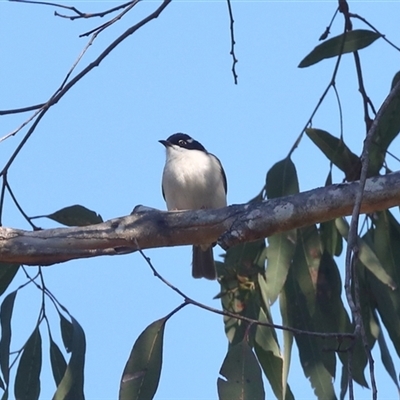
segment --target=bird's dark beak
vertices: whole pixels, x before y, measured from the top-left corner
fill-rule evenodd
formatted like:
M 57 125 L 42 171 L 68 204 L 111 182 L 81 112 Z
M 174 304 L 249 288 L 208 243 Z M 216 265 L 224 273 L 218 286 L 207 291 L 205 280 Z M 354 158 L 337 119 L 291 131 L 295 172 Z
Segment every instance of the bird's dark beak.
M 166 140 L 160 140 L 158 141 L 166 147 L 166 148 L 171 146 L 171 143 Z

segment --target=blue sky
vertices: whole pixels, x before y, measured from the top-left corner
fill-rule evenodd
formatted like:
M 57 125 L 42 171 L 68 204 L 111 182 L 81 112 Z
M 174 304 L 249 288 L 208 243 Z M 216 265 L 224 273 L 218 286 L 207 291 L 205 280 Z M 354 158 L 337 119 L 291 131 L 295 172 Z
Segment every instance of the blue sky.
M 336 2 L 232 1 L 235 25 L 238 86 L 234 86 L 231 70 L 229 19 L 225 1 L 174 1 L 157 20 L 153 21 L 125 41 L 74 87 L 48 112 L 10 169 L 9 182 L 26 213 L 31 216 L 50 213 L 68 205 L 81 204 L 101 214 L 104 219 L 128 215 L 136 204 L 165 209 L 161 191 L 161 176 L 165 158 L 164 149 L 157 141 L 179 131 L 190 134 L 221 159 L 228 177 L 228 204 L 244 203 L 261 191 L 268 168 L 287 155 L 330 79 L 335 61 L 331 58 L 307 69 L 297 69 L 299 62 L 315 45 L 334 13 Z M 88 399 L 114 399 L 117 395 L 121 374 L 134 341 L 148 324 L 164 316 L 181 303 L 181 299 L 155 278 L 139 254 L 74 261 L 45 268 L 45 284 L 85 329 L 87 341 L 86 394 Z M 18 108 L 46 101 L 61 83 L 89 39 L 77 36 L 105 22 L 105 18 L 71 21 L 55 17 L 51 7 L 1 1 L 0 6 L 0 109 Z M 212 399 L 217 397 L 216 381 L 227 347 L 221 317 L 190 306 L 182 310 L 168 322 L 165 337 L 163 372 L 156 399 Z M 218 283 L 191 279 L 191 251 L 189 247 L 146 250 L 158 272 L 189 296 L 212 307 L 220 307 L 220 302 L 212 299 L 219 289 Z M 345 141 L 355 153 L 360 154 L 365 129 L 353 58 L 345 55 L 336 79 L 344 113 Z M 399 70 L 399 55 L 381 39 L 360 52 L 367 92 L 377 108 L 388 92 L 393 75 Z M 302 191 L 324 185 L 330 164 L 306 137 L 293 155 Z M 399 2 L 355 2 L 349 2 L 352 12 L 361 14 L 399 46 L 400 40 L 398 29 Z M 18 294 L 14 319 L 14 349 L 20 348 L 33 328 L 40 308 L 41 294 L 30 286 Z M 79 64 L 78 71 L 92 61 L 116 37 L 157 7 L 158 2 L 148 1 L 139 4 L 120 21 L 99 36 Z M 314 126 L 339 136 L 339 117 L 334 95 L 330 93 L 314 120 Z M 310 399 L 312 392 L 298 363 L 295 349 L 289 381 L 297 399 Z M 375 351 L 379 399 L 397 398 L 396 389 L 381 367 L 378 355 Z M 8 197 L 2 222 L 5 226 L 30 229 Z M 1 117 L 0 137 L 18 127 L 30 113 Z M 23 130 L 0 144 L 0 159 L 2 166 L 24 135 Z M 93 12 L 115 7 L 115 2 L 68 2 L 84 12 Z M 41 399 L 51 398 L 54 388 L 45 356 Z M 342 19 L 339 15 L 331 31 L 334 36 L 342 31 Z M 371 398 L 371 391 L 357 389 L 357 399 Z M 37 224 L 43 228 L 55 226 L 51 221 L 41 220 Z M 274 305 L 275 322 L 280 323 L 278 306 Z M 339 183 L 343 176 L 335 170 L 333 179 Z M 396 154 L 400 145 L 395 141 L 390 150 Z M 25 280 L 20 273 L 13 287 Z M 398 169 L 395 160 L 390 160 L 391 169 Z M 58 323 L 49 306 L 55 329 Z M 400 361 L 392 349 L 398 371 Z M 269 399 L 274 396 L 266 384 Z M 355 28 L 367 28 L 357 22 Z

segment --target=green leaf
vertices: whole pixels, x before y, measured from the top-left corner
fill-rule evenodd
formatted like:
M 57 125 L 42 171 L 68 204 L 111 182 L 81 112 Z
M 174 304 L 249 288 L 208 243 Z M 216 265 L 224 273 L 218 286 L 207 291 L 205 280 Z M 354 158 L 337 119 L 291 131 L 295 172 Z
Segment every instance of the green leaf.
M 0 261 L 0 296 L 3 294 L 8 287 L 11 282 L 18 271 L 20 265 L 18 264 L 2 263 Z
M 393 290 L 397 287 L 395 281 L 388 275 L 375 253 L 367 243 L 362 239 L 358 237 L 358 245 L 359 251 L 358 256 L 360 261 L 364 264 L 366 268 L 374 274 L 380 281 L 388 286 Z M 335 221 L 337 227 L 341 235 L 347 240 L 348 236 L 349 226 L 347 220 L 344 218 L 337 218 Z
M 369 240 L 372 244 L 380 261 L 385 268 L 385 271 L 393 277 L 395 283 L 393 284 L 398 286 L 400 282 L 400 272 L 399 268 L 400 262 L 400 234 L 398 231 L 398 223 L 390 212 L 387 210 L 382 212 L 377 213 L 375 220 L 376 228 L 373 232 L 371 229 L 365 237 L 365 240 Z M 392 341 L 398 355 L 400 355 L 400 295 L 399 290 L 389 290 L 378 277 L 367 274 L 366 276 L 369 286 L 374 307 L 376 307 Z
M 309 379 L 311 384 L 318 399 L 336 399 L 332 381 L 333 376 L 327 369 L 323 358 L 325 355 L 320 345 L 321 341 L 309 335 L 296 335 L 295 337 L 297 346 L 299 350 L 300 361 L 305 375 Z M 294 328 L 310 331 L 315 331 L 313 320 L 308 306 L 308 302 L 304 294 L 299 285 L 299 279 L 310 280 L 310 277 L 304 273 L 309 273 L 305 268 L 294 261 L 293 268 L 290 268 L 284 288 L 284 292 L 286 299 L 286 311 L 288 325 Z M 297 269 L 301 270 L 299 275 Z
M 84 226 L 101 223 L 103 220 L 101 216 L 95 212 L 88 209 L 80 205 L 75 205 L 66 207 L 48 215 L 33 217 L 34 218 L 46 217 L 66 226 Z
M 340 400 L 344 400 L 347 392 L 349 382 L 348 371 L 348 366 L 342 365 L 341 373 L 341 377 L 340 388 L 341 388 L 340 393 Z
M 54 380 L 58 387 L 65 373 L 67 366 L 65 359 L 57 344 L 53 340 L 50 335 L 50 358 L 52 371 Z
M 5 383 L 8 389 L 9 379 L 9 360 L 11 337 L 12 333 L 11 326 L 11 319 L 15 300 L 17 291 L 13 291 L 5 297 L 0 309 L 1 330 L 0 349 L 0 364 Z
M 386 343 L 384 335 L 382 329 L 379 329 L 378 342 L 381 354 L 381 359 L 384 366 L 389 375 L 393 381 L 397 388 L 398 392 L 400 392 L 400 388 L 397 377 L 398 376 L 390 353 Z
M 167 317 L 155 321 L 151 324 L 140 334 L 133 347 L 123 372 L 121 380 L 119 396 L 119 400 L 151 400 L 154 396 L 157 390 L 159 382 L 162 364 L 163 340 L 166 321 Z
M 266 376 L 277 399 L 286 399 L 284 400 L 295 399 L 287 383 L 287 376 L 284 378 L 283 363 L 283 359 L 278 344 L 275 329 L 264 326 L 258 325 L 256 329 L 254 349 L 265 375 Z M 258 320 L 261 322 L 273 322 L 267 316 L 261 307 Z
M 336 332 L 347 333 L 353 333 L 354 329 L 343 303 L 341 294 L 342 290 L 342 284 L 339 270 L 332 255 L 325 250 L 321 259 L 318 273 L 316 293 L 318 310 L 313 317 L 313 322 L 316 330 L 321 332 L 330 333 Z M 364 350 L 361 339 L 358 339 L 354 345 L 350 339 L 342 339 L 339 341 L 333 338 L 327 338 L 320 342 L 322 349 L 338 349 L 342 350 L 353 347 L 352 370 L 352 376 L 355 381 L 363 386 L 367 386 L 364 374 L 366 359 Z M 338 355 L 344 367 L 348 368 L 348 352 L 339 350 Z
M 283 398 L 287 399 L 286 398 L 286 385 L 290 368 L 290 364 L 292 351 L 293 341 L 293 334 L 289 331 L 283 329 L 283 369 L 282 379 L 283 385 Z M 283 326 L 289 326 L 288 307 L 286 294 L 285 290 L 282 290 L 279 297 L 280 309 L 282 318 L 282 322 Z
M 343 247 L 342 238 L 337 229 L 335 224 L 335 220 L 330 220 L 320 224 L 320 230 L 321 238 L 323 249 L 329 252 L 333 256 L 340 256 Z M 324 186 L 328 186 L 332 185 L 332 171 L 330 170 L 327 178 Z
M 59 312 L 60 324 L 60 328 L 63 341 L 66 350 L 69 354 L 72 350 L 72 344 L 74 331 L 73 324 L 69 321 L 60 313 Z
M 361 162 L 358 156 L 351 151 L 342 140 L 333 136 L 329 133 L 323 130 L 318 129 L 308 128 L 305 131 L 308 136 L 332 163 L 345 173 L 347 181 L 353 181 L 358 179 L 361 169 Z
M 297 230 L 292 230 L 285 232 L 268 237 L 267 262 L 266 276 L 267 288 L 267 296 L 271 304 L 275 302 L 284 285 L 291 262 L 296 246 L 297 234 Z
M 226 379 L 218 378 L 217 384 L 219 397 L 220 400 L 265 400 L 265 393 L 261 374 L 261 370 L 255 356 L 247 342 L 245 340 L 230 347 L 219 372 Z
M 283 233 L 270 236 L 268 240 L 266 279 L 267 283 L 267 295 L 271 303 L 275 302 L 285 282 L 290 263 L 293 256 L 296 242 L 296 230 L 291 230 Z M 295 194 L 299 193 L 299 185 L 295 166 L 289 157 L 274 165 L 268 172 L 266 179 L 266 191 L 269 199 Z
M 373 176 L 377 175 L 382 167 L 388 147 L 393 140 L 398 134 L 400 130 L 400 94 L 397 94 L 388 105 L 380 118 L 377 130 L 375 134 L 369 150 L 369 161 L 368 176 Z M 397 72 L 393 79 L 391 89 L 396 85 L 400 78 L 400 72 Z
M 39 326 L 33 332 L 25 345 L 17 370 L 16 374 L 14 390 L 16 399 L 21 400 L 32 400 L 39 399 L 40 391 L 40 374 L 42 363 L 42 344 Z
M 315 47 L 300 63 L 298 67 L 303 68 L 308 67 L 317 63 L 324 59 L 331 58 L 337 56 L 341 53 L 343 54 L 357 51 L 366 47 L 373 43 L 376 40 L 382 36 L 374 31 L 364 30 L 360 29 L 347 32 L 344 34 L 339 35 L 332 38 Z
M 268 199 L 277 198 L 284 196 L 295 194 L 299 193 L 299 186 L 297 176 L 296 168 L 290 157 L 288 157 L 276 163 L 268 172 L 266 178 L 266 191 Z
M 61 381 L 57 388 L 56 392 L 53 397 L 53 400 L 85 400 L 83 389 L 84 383 L 84 367 L 85 361 L 86 341 L 84 331 L 77 321 L 71 316 L 70 316 L 73 329 L 72 338 L 70 345 L 71 357 Z

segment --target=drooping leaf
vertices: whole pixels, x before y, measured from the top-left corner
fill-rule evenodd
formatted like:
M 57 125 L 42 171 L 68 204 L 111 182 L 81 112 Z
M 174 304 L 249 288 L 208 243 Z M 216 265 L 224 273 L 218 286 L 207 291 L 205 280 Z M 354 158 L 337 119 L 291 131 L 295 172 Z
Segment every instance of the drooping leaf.
M 344 400 L 347 392 L 349 380 L 348 373 L 348 366 L 342 365 L 341 373 L 341 377 L 340 388 L 341 388 L 340 393 L 340 400 Z
M 397 94 L 388 105 L 380 118 L 377 130 L 375 134 L 369 150 L 369 157 L 368 176 L 373 176 L 377 175 L 382 167 L 386 152 L 390 144 L 400 131 L 400 94 Z M 400 71 L 394 77 L 392 82 L 391 89 L 396 85 L 400 78 Z
M 361 169 L 361 162 L 358 156 L 351 151 L 342 140 L 333 136 L 329 133 L 323 130 L 318 129 L 308 128 L 305 131 L 308 136 L 332 163 L 345 173 L 347 181 L 353 181 L 358 179 Z
M 321 238 L 323 249 L 329 252 L 333 256 L 338 256 L 341 254 L 343 245 L 342 242 L 342 238 L 337 228 L 334 220 L 330 220 L 320 224 L 320 230 Z M 332 185 L 332 172 L 331 169 L 325 182 L 325 186 L 329 186 Z
M 86 208 L 86 207 L 79 205 L 75 205 L 66 207 L 48 215 L 38 216 L 31 218 L 38 218 L 45 217 L 53 220 L 61 224 L 68 226 L 84 226 L 101 223 L 103 220 L 101 216 L 95 212 Z
M 275 302 L 285 282 L 290 263 L 293 256 L 296 242 L 296 230 L 289 231 L 273 235 L 268 238 L 267 263 L 266 275 L 267 289 L 267 294 L 271 304 Z M 269 171 L 266 180 L 266 191 L 269 199 L 279 197 L 295 194 L 299 193 L 299 187 L 296 169 L 290 158 L 287 158 L 275 164 Z
M 60 324 L 60 328 L 63 341 L 66 350 L 69 354 L 72 350 L 72 344 L 74 331 L 73 324 L 69 321 L 60 313 L 59 312 Z
M 358 245 L 359 251 L 358 255 L 359 259 L 366 267 L 370 271 L 383 283 L 390 287 L 393 291 L 397 287 L 396 283 L 383 267 L 381 263 L 375 253 L 367 243 L 362 239 L 358 237 Z M 337 227 L 341 235 L 347 240 L 348 235 L 349 227 L 348 223 L 345 218 L 337 218 L 335 221 Z
M 343 303 L 341 295 L 342 289 L 342 284 L 339 271 L 332 255 L 328 251 L 324 251 L 320 263 L 317 282 L 317 305 L 318 309 L 313 318 L 313 322 L 317 331 L 328 333 L 340 332 L 341 333 L 353 333 L 354 329 Z M 347 368 L 348 364 L 348 355 L 345 350 L 350 347 L 353 347 L 352 370 L 352 376 L 354 380 L 362 386 L 367 387 L 367 383 L 364 374 L 366 363 L 365 351 L 360 338 L 354 344 L 350 338 L 344 338 L 339 341 L 335 338 L 326 338 L 321 344 L 324 351 L 332 351 L 338 349 L 338 354 L 343 366 Z
M 378 342 L 378 343 L 380 350 L 382 363 L 397 388 L 397 389 L 400 394 L 400 388 L 397 376 L 398 376 L 390 352 L 387 346 L 385 338 L 382 329 L 379 329 Z M 377 319 L 376 315 L 375 318 Z
M 286 399 L 284 400 L 295 399 L 287 383 L 287 376 L 284 378 L 284 370 L 283 359 L 278 344 L 276 334 L 273 328 L 258 325 L 256 329 L 254 349 L 259 362 L 266 376 L 277 399 Z M 261 322 L 268 322 L 272 323 L 272 320 L 269 320 L 263 309 L 261 308 L 258 320 Z
M 277 198 L 288 195 L 295 194 L 299 193 L 299 187 L 297 175 L 296 168 L 289 156 L 273 165 L 267 174 L 266 179 L 266 191 L 268 199 Z
M 289 331 L 283 329 L 283 368 L 282 366 L 283 374 L 282 378 L 283 386 L 283 398 L 287 399 L 286 398 L 286 385 L 289 373 L 290 367 L 291 358 L 293 342 L 293 333 Z M 280 310 L 282 318 L 282 322 L 283 326 L 289 326 L 288 307 L 287 301 L 286 294 L 285 290 L 282 290 L 279 296 Z
M 291 230 L 289 231 L 277 234 L 268 237 L 267 262 L 266 276 L 267 286 L 267 295 L 271 305 L 275 302 L 284 284 L 296 246 L 297 234 L 296 230 Z
M 265 400 L 265 394 L 260 367 L 252 350 L 246 341 L 243 341 L 230 347 L 219 372 L 225 379 L 219 378 L 217 382 L 219 398 L 221 400 Z
M 0 261 L 0 296 L 3 294 L 8 287 L 11 282 L 18 271 L 20 265 L 18 264 L 2 263 Z
M 318 399 L 336 399 L 333 387 L 332 378 L 332 374 L 326 369 L 323 357 L 324 355 L 319 341 L 309 335 L 296 335 L 295 338 L 297 346 L 299 350 L 300 361 L 305 375 L 309 379 L 311 384 Z M 293 268 L 290 268 L 287 279 L 284 286 L 284 292 L 286 299 L 286 307 L 288 325 L 294 328 L 311 331 L 315 331 L 312 319 L 306 298 L 298 283 L 298 279 L 302 278 L 306 280 L 311 278 L 304 274 L 306 268 L 300 268 L 303 272 L 299 277 L 296 270 L 299 266 L 294 259 Z
M 371 44 L 376 40 L 382 36 L 374 31 L 359 29 L 361 30 L 353 30 L 332 38 L 315 47 L 300 63 L 298 67 L 301 68 L 308 67 L 317 63 L 323 60 L 337 56 L 342 52 L 342 54 L 348 53 L 363 49 Z
M 0 363 L 1 369 L 6 386 L 8 387 L 9 381 L 9 360 L 11 337 L 12 333 L 11 326 L 11 320 L 15 299 L 17 292 L 18 291 L 14 291 L 7 295 L 2 304 L 0 310 L 1 333 L 0 346 Z
M 167 318 L 162 318 L 152 323 L 140 334 L 133 347 L 123 372 L 120 385 L 119 400 L 149 400 L 153 399 L 158 387 L 161 371 L 162 363 L 163 341 L 165 326 Z
M 398 223 L 394 218 L 390 211 L 386 210 L 376 214 L 375 223 L 376 228 L 374 231 L 370 230 L 364 239 L 370 241 L 374 248 L 378 257 L 388 274 L 390 274 L 394 281 L 392 286 L 398 286 L 400 282 L 400 272 L 399 268 L 400 262 L 400 235 L 396 227 Z M 374 303 L 393 343 L 398 355 L 400 355 L 400 297 L 399 290 L 390 290 L 378 277 L 367 274 L 366 276 Z
M 86 341 L 84 331 L 75 318 L 70 316 L 73 329 L 72 338 L 70 345 L 71 356 L 61 380 L 53 397 L 53 400 L 84 400 L 85 397 L 83 389 L 84 385 L 84 367 L 85 363 Z
M 14 390 L 16 399 L 21 400 L 32 400 L 39 399 L 40 391 L 40 374 L 42 363 L 42 344 L 39 326 L 33 332 L 25 345 L 23 352 L 20 359 L 16 374 Z
M 50 358 L 52 371 L 54 380 L 57 386 L 59 385 L 65 373 L 67 366 L 65 359 L 60 349 L 57 344 L 53 340 L 50 335 Z

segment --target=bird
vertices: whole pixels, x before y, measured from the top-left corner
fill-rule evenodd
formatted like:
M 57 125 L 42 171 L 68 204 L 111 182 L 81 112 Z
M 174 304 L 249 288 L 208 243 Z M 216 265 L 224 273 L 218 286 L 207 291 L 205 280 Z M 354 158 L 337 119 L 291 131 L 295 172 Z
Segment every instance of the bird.
M 158 141 L 166 147 L 166 160 L 162 177 L 162 193 L 169 211 L 176 210 L 216 209 L 227 206 L 227 182 L 225 172 L 219 159 L 214 155 L 208 152 L 202 144 L 185 133 L 174 133 L 165 140 Z M 213 244 L 193 245 L 192 270 L 192 277 L 197 278 L 204 278 L 213 280 L 217 278 L 213 255 Z

